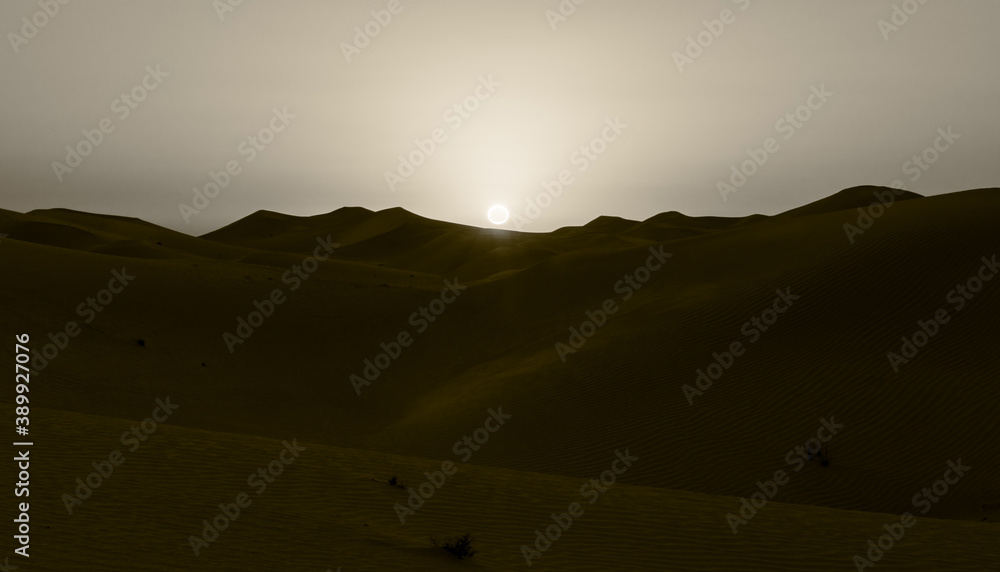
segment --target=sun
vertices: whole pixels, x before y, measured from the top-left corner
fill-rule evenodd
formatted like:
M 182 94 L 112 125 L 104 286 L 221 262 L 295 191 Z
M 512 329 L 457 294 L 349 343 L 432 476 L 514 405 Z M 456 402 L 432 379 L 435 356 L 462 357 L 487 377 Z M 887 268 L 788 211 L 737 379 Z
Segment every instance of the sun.
M 489 209 L 487 216 L 491 223 L 495 225 L 501 225 L 507 222 L 509 218 L 509 211 L 504 205 L 495 205 Z

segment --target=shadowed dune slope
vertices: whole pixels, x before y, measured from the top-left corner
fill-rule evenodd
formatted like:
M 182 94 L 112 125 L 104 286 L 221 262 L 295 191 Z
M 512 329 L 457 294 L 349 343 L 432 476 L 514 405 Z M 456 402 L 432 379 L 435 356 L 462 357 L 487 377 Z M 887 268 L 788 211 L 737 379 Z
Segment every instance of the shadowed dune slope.
M 8 211 L 0 212 L 0 232 L 20 241 L 76 250 L 92 251 L 113 256 L 136 258 L 178 258 L 187 257 L 226 260 L 235 260 L 249 252 L 243 249 L 209 242 L 151 224 L 136 218 L 88 213 L 66 209 L 34 210 L 25 214 Z
M 807 216 L 868 207 L 874 203 L 882 202 L 886 203 L 924 198 L 918 194 L 888 187 L 874 186 L 858 186 L 841 191 L 831 196 L 781 214 L 782 217 Z M 883 197 L 881 202 L 878 198 Z
M 1000 255 L 1000 190 L 988 189 L 896 201 L 870 227 L 850 236 L 844 225 L 858 223 L 857 209 L 875 201 L 873 187 L 842 193 L 782 216 L 700 220 L 669 212 L 639 223 L 614 219 L 542 235 L 486 230 L 425 219 L 399 209 L 377 212 L 349 208 L 307 219 L 261 212 L 202 238 L 187 237 L 134 220 L 51 211 L 0 216 L 0 265 L 0 290 L 13 304 L 0 305 L 0 319 L 13 330 L 31 332 L 38 350 L 73 320 L 82 330 L 51 358 L 38 358 L 33 400 L 59 411 L 135 420 L 158 396 L 169 395 L 184 406 L 175 423 L 193 430 L 236 434 L 238 440 L 298 438 L 312 444 L 426 459 L 455 459 L 455 444 L 482 426 L 488 409 L 501 407 L 513 417 L 469 461 L 484 478 L 531 473 L 570 483 L 593 477 L 614 450 L 628 448 L 642 460 L 619 479 L 636 493 L 635 504 L 664 507 L 663 536 L 696 534 L 675 520 L 702 519 L 702 509 L 679 499 L 703 499 L 733 508 L 778 470 L 795 471 L 787 453 L 816 435 L 823 419 L 843 426 L 828 444 L 829 466 L 805 461 L 773 500 L 797 505 L 795 514 L 834 515 L 833 509 L 895 514 L 912 509 L 912 498 L 958 460 L 973 468 L 927 514 L 932 518 L 994 522 L 1000 518 L 1000 466 L 997 367 L 1000 279 L 985 282 L 970 296 L 952 293 Z M 941 309 L 949 319 L 895 372 L 888 356 Z M 100 312 L 89 315 L 81 307 L 123 269 L 135 279 Z M 293 272 L 327 235 L 342 246 L 304 279 Z M 286 299 L 246 336 L 239 335 L 241 323 L 278 289 Z M 782 296 L 798 297 L 766 327 L 750 323 Z M 693 395 L 683 390 L 718 360 L 720 375 Z M 872 515 L 851 514 L 829 526 L 864 543 L 868 527 L 848 532 L 840 527 Z M 529 493 L 530 499 L 552 498 L 541 517 L 573 497 L 572 486 L 567 494 Z M 445 290 L 458 292 L 436 317 L 420 315 Z M 647 265 L 655 268 L 640 288 L 629 286 L 624 277 Z M 418 546 L 407 531 L 374 541 L 396 546 Z M 737 545 L 724 552 L 744 569 L 804 569 L 746 565 Z M 581 346 L 573 331 L 589 319 L 600 323 Z M 722 516 L 712 513 L 715 546 L 728 534 Z M 911 553 L 941 558 L 943 548 L 914 543 Z M 371 365 L 382 352 L 399 353 L 383 371 Z M 818 555 L 803 550 L 801 558 L 843 558 L 843 547 Z M 150 241 L 173 248 L 170 258 L 148 253 Z M 404 330 L 414 343 L 397 351 L 391 345 Z M 500 519 L 530 537 L 536 525 Z M 812 531 L 773 529 L 808 542 Z M 596 313 L 609 298 L 617 309 L 603 318 Z M 667 551 L 690 555 L 692 548 L 680 543 Z M 746 353 L 726 357 L 735 341 Z M 10 363 L 12 348 L 3 346 L 0 357 Z
M 269 571 L 286 569 L 292 560 L 297 570 L 468 570 L 504 571 L 526 569 L 521 547 L 535 544 L 536 531 L 553 524 L 551 514 L 566 513 L 571 502 L 580 502 L 584 511 L 540 557 L 533 558 L 530 570 L 634 571 L 740 570 L 750 572 L 852 569 L 852 558 L 867 549 L 866 541 L 883 532 L 882 525 L 897 521 L 899 515 L 864 513 L 772 502 L 734 536 L 724 516 L 738 508 L 738 499 L 615 483 L 599 495 L 580 496 L 581 479 L 461 464 L 437 492 L 401 524 L 394 507 L 406 503 L 409 492 L 389 486 L 386 480 L 395 475 L 404 486 L 420 486 L 426 472 L 440 470 L 441 461 L 327 446 L 302 440 L 292 432 L 274 440 L 163 424 L 132 452 L 120 443 L 118 436 L 150 411 L 145 407 L 122 419 L 43 409 L 33 410 L 39 433 L 47 437 L 32 453 L 61 463 L 39 463 L 33 472 L 32 521 L 36 530 L 31 563 L 42 562 L 45 570 L 93 570 L 96 561 L 104 571 Z M 996 563 L 996 533 L 994 525 L 921 518 L 878 565 L 893 570 L 987 570 Z M 126 459 L 70 515 L 62 497 L 115 449 Z M 251 500 L 211 543 L 194 552 L 189 537 L 203 534 L 206 522 L 221 514 L 219 504 L 232 505 L 241 492 Z M 459 562 L 431 544 L 430 537 L 447 538 L 470 532 L 480 553 L 471 561 Z M 298 454 L 270 483 L 248 477 L 277 458 L 293 440 Z M 615 457 L 611 450 L 587 459 L 593 477 L 609 467 Z M 178 404 L 177 423 L 186 422 L 186 406 Z

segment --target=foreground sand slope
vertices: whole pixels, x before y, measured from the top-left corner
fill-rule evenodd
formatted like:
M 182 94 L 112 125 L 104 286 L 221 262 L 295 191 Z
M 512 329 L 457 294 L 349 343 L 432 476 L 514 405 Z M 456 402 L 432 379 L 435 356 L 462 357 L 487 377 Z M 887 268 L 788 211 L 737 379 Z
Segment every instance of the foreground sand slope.
M 294 570 L 513 570 L 526 569 L 520 546 L 533 543 L 536 530 L 553 523 L 549 514 L 566 512 L 571 502 L 582 502 L 585 510 L 532 566 L 532 570 L 733 570 L 754 571 L 849 570 L 854 556 L 899 516 L 771 503 L 734 536 L 724 519 L 737 499 L 615 483 L 591 505 L 580 494 L 581 479 L 464 465 L 403 525 L 392 508 L 406 501 L 407 493 L 383 482 L 394 475 L 403 483 L 418 487 L 426 471 L 440 470 L 441 461 L 338 448 L 297 440 L 298 454 L 264 490 L 248 485 L 247 476 L 276 459 L 294 433 L 277 440 L 161 425 L 133 452 L 121 444 L 119 436 L 149 412 L 138 411 L 129 420 L 42 409 L 33 411 L 37 442 L 31 501 L 33 533 L 31 565 L 11 559 L 26 570 L 172 571 L 176 570 L 251 571 Z M 981 571 L 994 569 L 1000 552 L 995 525 L 921 518 L 881 560 L 877 569 L 900 571 Z M 242 491 L 252 500 L 216 539 L 195 556 L 187 537 L 203 532 L 203 521 L 219 515 L 219 503 L 232 503 Z M 76 478 L 86 479 L 93 462 L 106 461 L 112 450 L 120 450 L 125 460 L 69 515 L 61 496 L 74 493 Z M 431 545 L 429 536 L 445 537 L 471 531 L 481 552 L 470 561 L 459 562 Z M 609 466 L 608 455 L 591 460 L 593 477 Z M 13 478 L 4 462 L 3 478 Z
M 453 444 L 482 426 L 488 409 L 501 407 L 514 418 L 472 458 L 475 464 L 583 479 L 593 475 L 595 461 L 627 447 L 644 460 L 621 478 L 627 484 L 745 498 L 778 470 L 788 470 L 787 453 L 816 435 L 823 417 L 845 426 L 828 445 L 833 464 L 807 463 L 776 496 L 782 502 L 886 513 L 902 512 L 958 458 L 973 468 L 928 513 L 933 517 L 996 521 L 1000 499 L 996 367 L 1000 280 L 989 283 L 897 374 L 885 357 L 940 308 L 953 308 L 946 296 L 1000 249 L 1000 194 L 994 189 L 899 201 L 851 244 L 843 227 L 859 218 L 847 205 L 868 205 L 876 188 L 853 189 L 784 216 L 740 219 L 689 218 L 670 212 L 644 222 L 608 220 L 543 236 L 482 230 L 425 220 L 395 208 L 378 214 L 354 208 L 304 220 L 266 212 L 219 231 L 214 240 L 172 237 L 143 222 L 65 212 L 7 215 L 0 228 L 10 236 L 0 244 L 0 290 L 11 303 L 0 305 L 0 319 L 13 331 L 32 331 L 38 346 L 76 320 L 82 330 L 39 373 L 38 402 L 51 408 L 132 419 L 158 395 L 169 394 L 185 405 L 173 422 L 187 427 L 281 439 L 290 433 L 310 442 L 430 458 L 456 458 Z M 610 297 L 621 308 L 564 364 L 554 348 Z M 250 337 L 230 351 L 223 338 L 277 287 L 289 298 Z M 350 381 L 404 329 L 416 340 L 358 396 Z M 689 404 L 682 390 L 737 340 L 748 346 L 717 381 Z M 409 318 L 456 278 L 468 288 L 422 334 Z M 742 325 L 772 305 L 780 288 L 802 297 L 751 345 Z M 75 310 L 123 269 L 136 279 L 89 323 Z M 615 284 L 661 248 L 673 256 L 626 302 Z M 283 278 L 328 236 L 343 245 L 296 289 Z M 170 256 L 111 255 L 102 244 L 156 237 L 177 243 Z M 27 216 L 99 237 L 86 249 L 58 246 L 50 227 L 16 226 Z M 9 362 L 11 347 L 1 347 L 0 358 Z

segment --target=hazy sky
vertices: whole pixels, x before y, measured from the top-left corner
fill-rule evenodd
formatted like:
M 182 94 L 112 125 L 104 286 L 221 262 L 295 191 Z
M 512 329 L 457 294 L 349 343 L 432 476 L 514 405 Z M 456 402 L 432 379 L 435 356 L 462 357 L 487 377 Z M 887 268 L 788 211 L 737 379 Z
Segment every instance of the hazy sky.
M 325 1 L 201 0 L 9 0 L 0 4 L 3 142 L 0 148 L 0 208 L 22 211 L 59 207 L 137 217 L 194 235 L 206 232 L 261 209 L 308 216 L 352 205 L 378 210 L 396 205 L 432 218 L 488 227 L 487 208 L 498 203 L 532 220 L 523 230 L 546 231 L 608 214 L 641 220 L 663 211 L 730 216 L 784 211 L 854 185 L 902 183 L 922 195 L 999 185 L 1000 77 L 998 70 L 1000 3 L 995 0 L 834 0 L 583 0 L 405 0 Z M 542 182 L 560 179 L 571 182 L 558 197 L 525 214 L 525 200 L 546 192 Z M 214 177 L 228 184 L 210 201 L 193 204 L 196 188 L 214 194 L 212 173 L 228 169 L 238 174 Z M 750 177 L 732 175 L 752 154 L 764 165 L 742 165 Z M 398 157 L 412 156 L 419 164 L 409 173 Z M 720 193 L 720 181 L 734 186 Z

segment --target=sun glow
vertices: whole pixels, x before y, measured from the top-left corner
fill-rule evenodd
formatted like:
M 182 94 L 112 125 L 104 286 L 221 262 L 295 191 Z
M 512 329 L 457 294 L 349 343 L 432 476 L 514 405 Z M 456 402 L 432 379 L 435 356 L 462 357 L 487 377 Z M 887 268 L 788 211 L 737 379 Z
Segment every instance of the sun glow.
M 495 205 L 489 209 L 487 216 L 491 223 L 495 225 L 501 225 L 507 222 L 509 218 L 509 211 L 504 205 Z

